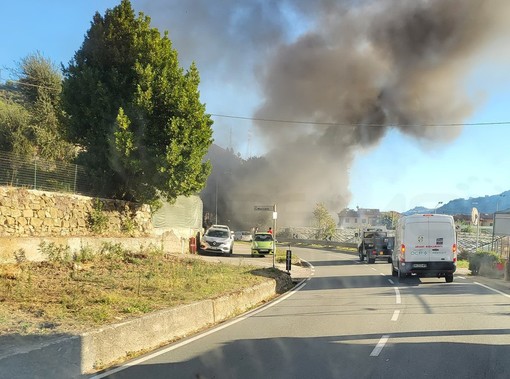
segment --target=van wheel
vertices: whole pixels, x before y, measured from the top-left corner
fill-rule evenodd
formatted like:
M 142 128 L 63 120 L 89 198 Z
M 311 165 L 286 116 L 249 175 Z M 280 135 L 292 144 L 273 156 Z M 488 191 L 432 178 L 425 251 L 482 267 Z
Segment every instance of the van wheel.
M 392 277 L 396 277 L 398 276 L 398 272 L 392 265 Z
M 369 264 L 371 264 L 375 263 L 375 258 L 368 258 L 367 260 Z
M 359 261 L 362 262 L 364 261 L 364 256 L 362 252 L 363 251 L 359 251 Z
M 445 278 L 446 283 L 450 283 L 453 282 L 453 274 L 447 274 L 446 273 Z
M 399 280 L 402 280 L 406 278 L 406 274 L 405 274 L 400 270 L 398 270 L 398 276 Z
M 390 257 L 388 257 L 388 263 L 392 263 L 392 258 Z

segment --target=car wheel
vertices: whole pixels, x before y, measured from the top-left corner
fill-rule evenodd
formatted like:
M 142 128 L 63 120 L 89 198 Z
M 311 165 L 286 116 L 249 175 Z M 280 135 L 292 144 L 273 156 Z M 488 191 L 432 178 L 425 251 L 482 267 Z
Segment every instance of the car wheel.
M 445 280 L 448 284 L 449 283 L 453 282 L 453 274 L 446 274 L 445 276 Z

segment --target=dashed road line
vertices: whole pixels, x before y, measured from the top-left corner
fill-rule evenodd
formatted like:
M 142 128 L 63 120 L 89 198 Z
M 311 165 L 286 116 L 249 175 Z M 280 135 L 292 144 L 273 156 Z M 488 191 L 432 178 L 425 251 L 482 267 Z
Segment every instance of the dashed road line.
M 461 279 L 467 279 L 465 277 L 461 276 L 456 276 L 456 278 Z
M 398 287 L 393 287 L 395 291 L 396 299 L 396 304 L 401 304 L 401 297 L 400 292 Z
M 378 356 L 384 347 L 390 336 L 388 335 L 383 335 L 373 350 L 370 355 L 371 356 L 375 357 Z
M 391 321 L 397 321 L 400 313 L 400 310 L 395 310 L 391 319 Z

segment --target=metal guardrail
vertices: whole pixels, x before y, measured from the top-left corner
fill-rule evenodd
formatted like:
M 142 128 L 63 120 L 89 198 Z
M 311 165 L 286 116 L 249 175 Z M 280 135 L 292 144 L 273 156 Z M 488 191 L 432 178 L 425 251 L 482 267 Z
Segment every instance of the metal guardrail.
M 9 186 L 26 188 L 30 189 L 60 192 L 75 193 L 86 195 L 92 194 L 92 187 L 83 166 L 58 162 L 49 161 L 35 157 L 29 159 L 17 157 L 13 153 L 0 152 L 0 186 Z

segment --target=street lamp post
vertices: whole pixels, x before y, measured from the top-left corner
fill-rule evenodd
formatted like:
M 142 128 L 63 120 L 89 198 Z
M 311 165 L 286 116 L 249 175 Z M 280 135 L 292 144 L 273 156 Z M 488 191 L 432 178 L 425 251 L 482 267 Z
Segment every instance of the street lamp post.
M 438 202 L 434 209 L 434 214 L 436 214 L 437 208 L 442 204 L 444 203 L 441 201 L 439 202 Z
M 216 178 L 216 183 L 215 200 L 215 224 L 218 224 L 218 181 Z

